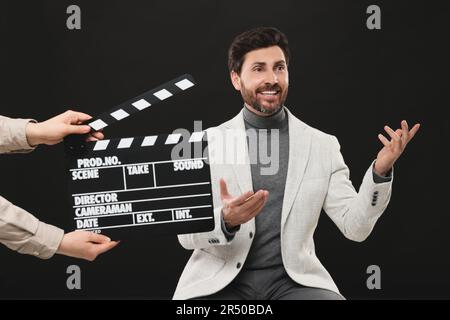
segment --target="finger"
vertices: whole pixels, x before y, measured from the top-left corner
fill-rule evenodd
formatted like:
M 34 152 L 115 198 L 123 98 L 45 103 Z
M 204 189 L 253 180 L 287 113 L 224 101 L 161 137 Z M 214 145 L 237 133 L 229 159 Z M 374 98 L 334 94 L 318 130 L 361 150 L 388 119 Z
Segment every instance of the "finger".
M 406 143 L 405 143 L 402 129 L 396 129 L 395 132 L 400 138 L 399 142 L 399 146 L 397 147 L 400 147 L 406 145 Z
M 263 202 L 257 207 L 249 214 L 249 220 L 251 219 L 261 212 L 261 211 L 264 207 L 267 201 L 268 197 L 268 192 L 266 190 L 267 194 L 267 195 L 265 195 Z
M 252 191 L 248 191 L 235 198 L 230 202 L 230 205 L 237 206 L 238 206 L 244 203 L 246 199 L 253 195 L 255 193 Z M 251 201 L 250 199 L 249 201 Z
M 253 211 L 258 205 L 264 201 L 265 197 L 265 193 L 263 190 L 259 190 L 259 191 L 255 193 L 253 197 L 249 200 L 245 202 L 239 206 L 240 210 L 244 211 L 245 212 L 249 211 Z
M 245 203 L 249 201 L 255 197 L 256 193 L 253 193 L 250 197 L 246 198 L 243 203 Z
M 101 254 L 110 250 L 117 246 L 120 243 L 116 241 L 109 241 L 111 242 L 96 245 L 95 250 L 97 255 Z
M 383 135 L 382 134 L 378 134 L 378 137 L 381 142 L 382 142 L 385 147 L 390 147 L 390 143 L 388 139 Z
M 395 132 L 388 126 L 385 126 L 384 129 L 389 135 L 392 139 L 393 140 L 398 142 L 400 139 L 399 135 Z
M 104 134 L 100 132 L 91 132 L 87 138 L 86 139 L 87 142 L 97 141 L 105 139 L 104 138 Z
M 92 136 L 90 136 L 84 141 L 88 142 L 92 142 L 100 140 Z
M 403 120 L 401 123 L 401 129 L 402 127 L 401 133 L 402 131 L 401 139 L 403 143 L 405 146 L 409 139 L 409 128 L 408 124 L 406 120 Z
M 419 123 L 415 125 L 414 126 L 409 132 L 409 140 L 407 141 L 410 141 L 415 135 L 419 129 L 420 128 L 420 124 Z
M 222 177 L 220 180 L 220 194 L 222 199 L 227 197 L 230 196 L 228 192 L 228 190 L 224 179 Z
M 262 202 L 260 205 L 251 212 L 249 213 L 247 217 L 246 216 L 247 221 L 250 220 L 260 213 L 263 208 L 264 208 L 265 204 L 265 202 Z
M 104 139 L 104 135 L 103 133 L 99 131 L 95 131 L 95 132 L 90 133 L 90 137 L 91 136 L 97 139 L 98 140 L 102 140 Z
M 388 126 L 385 126 L 385 131 L 389 134 L 392 139 L 391 142 L 392 142 L 391 146 L 395 152 L 401 152 L 402 148 L 401 147 L 401 139 L 399 135 L 395 132 Z
M 68 125 L 67 130 L 68 134 L 86 134 L 90 132 L 91 130 L 91 128 L 87 125 Z
M 90 231 L 89 237 L 89 241 L 95 243 L 107 243 L 111 242 L 111 239 L 109 237 L 99 234 L 91 232 Z

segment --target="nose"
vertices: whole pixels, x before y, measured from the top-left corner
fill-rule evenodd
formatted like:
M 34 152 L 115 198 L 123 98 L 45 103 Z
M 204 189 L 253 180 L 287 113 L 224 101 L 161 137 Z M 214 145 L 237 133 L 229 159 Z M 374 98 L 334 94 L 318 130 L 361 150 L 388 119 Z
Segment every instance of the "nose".
M 268 80 L 270 80 L 269 82 L 273 84 L 276 83 L 278 83 L 278 77 L 276 73 L 272 71 L 269 71 L 269 76 Z
M 266 84 L 272 84 L 270 85 L 277 84 L 279 83 L 277 74 L 273 71 L 268 71 L 268 73 L 266 77 Z

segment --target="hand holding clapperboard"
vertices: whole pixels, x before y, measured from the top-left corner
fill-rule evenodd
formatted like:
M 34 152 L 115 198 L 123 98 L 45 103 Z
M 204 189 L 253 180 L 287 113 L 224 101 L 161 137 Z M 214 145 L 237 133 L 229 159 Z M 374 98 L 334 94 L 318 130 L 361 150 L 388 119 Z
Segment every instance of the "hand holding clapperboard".
M 181 141 L 181 134 L 156 135 L 86 142 L 78 136 L 71 136 L 65 139 L 66 159 L 68 175 L 71 211 L 75 230 L 86 230 L 113 236 L 123 236 L 138 228 L 144 228 L 153 234 L 178 234 L 211 231 L 214 227 L 214 220 L 210 170 L 207 158 L 171 159 L 172 148 Z M 86 123 L 95 131 L 97 131 L 184 91 L 196 85 L 191 75 L 183 75 L 120 105 Z M 193 132 L 189 139 L 190 144 L 199 144 L 202 151 L 207 145 L 206 132 Z

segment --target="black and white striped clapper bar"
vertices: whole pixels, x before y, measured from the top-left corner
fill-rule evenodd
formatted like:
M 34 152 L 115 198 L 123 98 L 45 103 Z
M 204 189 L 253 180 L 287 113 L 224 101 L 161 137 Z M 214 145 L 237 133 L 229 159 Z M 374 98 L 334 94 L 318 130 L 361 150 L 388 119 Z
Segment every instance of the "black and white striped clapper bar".
M 134 230 L 143 229 L 154 234 L 178 234 L 211 231 L 214 227 L 214 221 L 210 170 L 207 157 L 193 155 L 188 158 L 172 159 L 172 149 L 179 143 L 188 143 L 194 149 L 205 150 L 207 143 L 206 132 L 193 132 L 187 139 L 178 133 L 105 140 L 83 143 L 82 149 L 66 140 L 66 160 L 68 172 L 71 218 L 75 230 L 85 230 L 123 238 Z M 103 114 L 89 121 L 88 125 L 96 132 L 133 114 L 137 113 L 195 85 L 193 78 L 189 75 L 184 75 L 122 104 Z

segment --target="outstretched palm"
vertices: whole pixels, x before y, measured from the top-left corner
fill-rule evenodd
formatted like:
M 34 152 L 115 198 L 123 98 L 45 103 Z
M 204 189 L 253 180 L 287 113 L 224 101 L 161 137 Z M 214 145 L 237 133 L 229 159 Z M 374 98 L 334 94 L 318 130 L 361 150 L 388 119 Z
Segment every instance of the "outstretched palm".
M 386 137 L 381 134 L 378 135 L 378 137 L 384 146 L 378 153 L 377 158 L 375 165 L 375 170 L 379 175 L 384 175 L 390 170 L 397 159 L 398 159 L 405 149 L 410 140 L 412 139 L 419 129 L 420 124 L 415 124 L 413 128 L 409 130 L 408 124 L 405 119 L 401 123 L 401 129 L 398 129 L 395 131 L 388 126 L 383 127 L 391 138 L 390 142 Z

